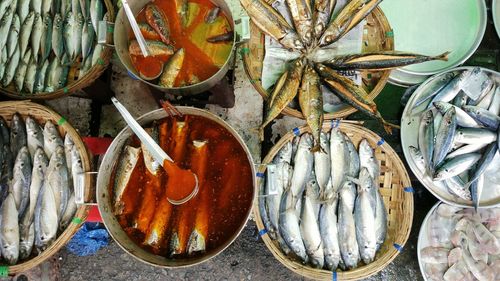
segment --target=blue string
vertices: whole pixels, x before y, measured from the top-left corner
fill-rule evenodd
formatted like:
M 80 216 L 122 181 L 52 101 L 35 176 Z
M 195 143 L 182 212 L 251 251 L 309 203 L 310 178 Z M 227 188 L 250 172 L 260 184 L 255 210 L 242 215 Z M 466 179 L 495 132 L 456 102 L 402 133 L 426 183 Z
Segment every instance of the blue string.
M 300 134 L 300 129 L 296 127 L 297 128 L 293 128 L 293 133 L 297 136 L 301 135 Z
M 340 120 L 336 119 L 332 119 L 331 123 L 332 128 L 335 128 L 339 126 L 340 122 Z
M 377 146 L 379 146 L 385 143 L 385 141 L 382 137 L 377 143 Z
M 260 178 L 264 178 L 265 176 L 265 174 L 260 172 L 258 172 L 257 171 L 256 176 Z
M 332 279 L 333 281 L 337 281 L 337 273 L 338 272 L 334 271 L 332 273 Z
M 259 234 L 259 236 L 263 236 L 264 235 L 268 232 L 267 229 L 263 228 L 265 229 L 263 229 L 258 232 Z
M 408 186 L 410 187 L 404 187 L 404 191 L 407 192 L 415 193 L 413 192 L 415 192 L 413 188 L 414 187 Z
M 397 251 L 402 252 L 403 248 L 404 247 L 398 244 L 394 243 L 393 245 L 396 249 Z

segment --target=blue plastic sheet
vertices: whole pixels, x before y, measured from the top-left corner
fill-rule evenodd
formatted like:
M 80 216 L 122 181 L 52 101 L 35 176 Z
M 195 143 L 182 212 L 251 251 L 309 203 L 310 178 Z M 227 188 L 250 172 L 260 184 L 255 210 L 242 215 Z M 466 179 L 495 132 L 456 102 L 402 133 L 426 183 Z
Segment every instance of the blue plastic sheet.
M 87 256 L 95 254 L 99 249 L 108 245 L 109 243 L 109 235 L 103 224 L 99 223 L 94 223 L 86 222 L 80 229 L 73 237 L 67 245 L 66 247 L 68 251 L 78 256 Z

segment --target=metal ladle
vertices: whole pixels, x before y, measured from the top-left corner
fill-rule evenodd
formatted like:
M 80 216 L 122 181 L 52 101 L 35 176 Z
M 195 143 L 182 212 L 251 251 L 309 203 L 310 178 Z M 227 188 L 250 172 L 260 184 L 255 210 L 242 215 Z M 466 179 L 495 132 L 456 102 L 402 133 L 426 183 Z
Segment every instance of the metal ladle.
M 173 160 L 154 140 L 137 122 L 123 105 L 113 96 L 111 100 L 120 113 L 123 118 L 131 129 L 145 146 L 153 157 L 155 161 L 159 163 L 164 169 L 167 168 L 175 170 L 178 174 L 169 174 L 169 179 L 182 176 L 181 174 L 187 175 L 190 173 L 194 179 L 194 187 L 190 194 L 183 198 L 179 199 L 172 199 L 167 194 L 167 200 L 174 205 L 180 205 L 186 203 L 198 193 L 199 185 L 198 178 L 196 174 L 189 170 L 185 170 L 178 167 Z M 165 191 L 169 193 L 169 190 Z

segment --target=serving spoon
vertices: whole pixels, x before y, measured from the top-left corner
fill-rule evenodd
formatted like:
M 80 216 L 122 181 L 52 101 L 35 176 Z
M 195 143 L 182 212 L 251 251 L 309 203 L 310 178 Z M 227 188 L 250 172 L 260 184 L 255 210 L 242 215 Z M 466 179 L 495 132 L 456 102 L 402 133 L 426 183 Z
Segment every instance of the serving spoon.
M 113 96 L 111 100 L 120 113 L 123 118 L 131 129 L 136 135 L 150 153 L 156 162 L 160 164 L 166 172 L 168 176 L 167 187 L 166 191 L 167 199 L 172 205 L 180 205 L 186 203 L 198 193 L 199 188 L 197 175 L 191 171 L 180 168 L 174 161 L 135 120 L 124 106 Z
M 149 54 L 146 42 L 144 36 L 143 36 L 137 23 L 134 15 L 127 1 L 128 0 L 121 0 L 122 4 L 122 6 L 128 19 L 139 46 L 144 57 L 148 57 L 150 55 Z

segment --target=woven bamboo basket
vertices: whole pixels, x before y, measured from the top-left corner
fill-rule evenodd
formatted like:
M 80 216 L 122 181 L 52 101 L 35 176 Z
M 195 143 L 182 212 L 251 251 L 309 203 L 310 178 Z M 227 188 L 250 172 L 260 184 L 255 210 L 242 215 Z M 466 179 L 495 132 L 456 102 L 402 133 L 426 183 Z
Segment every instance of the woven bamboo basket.
M 245 70 L 251 81 L 254 87 L 265 100 L 269 93 L 263 88 L 261 82 L 263 63 L 265 55 L 265 49 L 264 45 L 265 35 L 251 20 L 250 25 L 250 32 L 251 36 L 248 42 L 244 44 L 242 54 Z M 393 32 L 387 19 L 381 9 L 377 8 L 368 16 L 363 32 L 362 52 L 369 52 L 385 50 L 394 50 L 394 39 Z M 372 100 L 381 92 L 388 80 L 391 71 L 361 71 L 362 81 L 362 86 L 369 94 L 367 99 Z M 325 120 L 343 118 L 357 111 L 354 107 L 349 106 L 339 111 L 332 113 L 324 113 Z M 293 116 L 299 118 L 304 119 L 302 114 L 299 110 L 287 107 L 281 112 L 285 115 Z M 270 4 L 274 0 L 265 0 Z
M 339 126 L 340 130 L 346 134 L 357 148 L 362 138 L 367 139 L 371 146 L 375 148 L 375 153 L 380 165 L 379 187 L 387 210 L 388 227 L 386 240 L 377 254 L 374 262 L 348 271 L 331 271 L 313 268 L 287 256 L 280 249 L 278 243 L 265 234 L 261 237 L 268 248 L 281 263 L 294 272 L 304 277 L 321 280 L 355 280 L 364 279 L 380 271 L 390 264 L 402 249 L 409 236 L 413 218 L 413 198 L 412 193 L 407 191 L 411 184 L 406 170 L 402 162 L 394 150 L 377 135 L 371 131 L 361 126 L 332 120 L 324 123 L 323 130 L 328 131 L 334 126 Z M 294 129 L 282 137 L 273 147 L 264 159 L 257 173 L 265 174 L 266 164 L 270 163 L 284 144 L 293 139 L 295 135 L 300 135 L 305 132 L 311 132 L 307 126 Z M 254 206 L 254 215 L 259 231 L 264 229 L 257 200 Z M 262 185 L 262 178 L 258 178 L 257 185 L 260 189 Z
M 83 171 L 91 171 L 91 166 L 90 157 L 86 148 L 80 136 L 74 128 L 61 116 L 47 107 L 27 101 L 8 101 L 6 102 L 0 102 L 0 114 L 9 124 L 14 113 L 18 112 L 25 118 L 29 115 L 42 124 L 49 120 L 58 125 L 59 132 L 63 137 L 67 133 L 71 136 L 80 154 L 82 162 Z M 72 221 L 64 232 L 59 235 L 53 244 L 39 255 L 32 257 L 27 260 L 23 260 L 12 266 L 8 266 L 4 264 L 0 264 L 1 271 L 6 272 L 10 275 L 26 271 L 37 266 L 58 252 L 73 236 L 79 229 L 81 225 L 86 219 L 88 212 L 88 207 L 84 205 L 79 206 Z M 89 199 L 90 195 L 91 178 L 88 173 L 84 177 L 84 183 L 85 197 Z
M 110 46 L 103 45 L 104 49 L 100 57 L 97 62 L 83 77 L 79 77 L 80 63 L 81 63 L 80 58 L 70 69 L 68 75 L 67 85 L 64 87 L 53 92 L 47 92 L 32 94 L 22 94 L 17 92 L 13 84 L 6 88 L 0 87 L 0 92 L 14 99 L 25 99 L 38 100 L 53 99 L 70 94 L 89 86 L 106 70 L 112 56 L 113 50 Z M 115 13 L 113 4 L 111 0 L 103 0 L 108 14 L 108 21 L 114 23 L 115 19 Z

